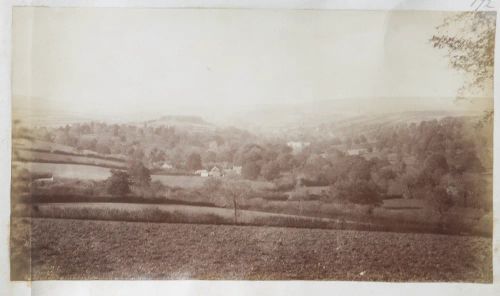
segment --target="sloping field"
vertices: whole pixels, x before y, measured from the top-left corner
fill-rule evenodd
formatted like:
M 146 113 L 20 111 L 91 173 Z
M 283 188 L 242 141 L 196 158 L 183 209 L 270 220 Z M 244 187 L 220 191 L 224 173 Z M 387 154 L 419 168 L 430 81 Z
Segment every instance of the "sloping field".
M 92 156 L 83 156 L 62 154 L 56 153 L 44 152 L 25 150 L 17 150 L 17 156 L 21 159 L 26 161 L 41 162 L 51 163 L 72 164 L 80 164 L 97 166 L 110 167 L 124 167 L 126 166 L 125 162 L 121 161 L 112 160 L 90 157 Z
M 55 143 L 38 140 L 32 140 L 20 138 L 14 138 L 13 141 L 13 146 L 17 148 L 33 149 L 44 150 L 50 151 L 55 150 L 67 153 L 80 153 L 73 147 L 69 146 Z
M 110 169 L 102 167 L 88 165 L 70 164 L 45 163 L 27 162 L 13 162 L 13 164 L 21 168 L 25 168 L 31 172 L 40 173 L 51 173 L 56 178 L 71 178 L 89 180 L 89 179 L 100 180 L 107 179 L 110 175 Z
M 484 238 L 426 234 L 417 234 L 266 227 L 138 223 L 98 221 L 45 219 L 33 219 L 31 229 L 32 275 L 34 280 L 77 279 L 309 279 L 388 281 L 443 281 L 492 282 L 492 260 L 491 239 Z
M 52 173 L 57 178 L 74 178 L 88 180 L 88 179 L 101 180 L 108 178 L 111 174 L 109 168 L 96 165 L 77 164 L 57 163 L 33 162 L 27 162 L 13 161 L 13 164 L 21 168 L 25 168 L 32 172 L 39 173 Z M 207 178 L 196 176 L 163 175 L 162 175 L 152 175 L 152 181 L 159 181 L 166 186 L 186 188 L 197 188 L 202 187 Z M 267 189 L 274 187 L 272 183 L 264 181 L 246 181 L 254 190 Z M 106 161 L 110 164 L 119 164 L 118 162 Z M 101 162 L 105 160 L 97 160 Z

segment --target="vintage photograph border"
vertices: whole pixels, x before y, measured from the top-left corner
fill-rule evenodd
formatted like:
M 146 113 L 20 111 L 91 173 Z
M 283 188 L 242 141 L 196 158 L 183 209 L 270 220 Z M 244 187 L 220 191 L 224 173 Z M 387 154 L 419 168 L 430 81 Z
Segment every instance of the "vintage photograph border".
M 498 226 L 500 208 L 497 185 L 493 190 L 494 218 L 495 223 L 493 240 L 494 284 L 432 283 L 387 283 L 324 281 L 149 281 L 61 281 L 11 282 L 9 278 L 9 226 L 10 214 L 11 120 L 11 40 L 12 6 L 86 7 L 212 8 L 286 9 L 328 9 L 357 10 L 438 10 L 467 11 L 476 9 L 497 11 L 497 1 L 467 0 L 423 0 L 403 1 L 395 0 L 377 1 L 373 0 L 357 1 L 306 1 L 294 0 L 290 1 L 278 0 L 267 1 L 235 0 L 213 0 L 209 1 L 193 0 L 184 1 L 180 0 L 171 1 L 139 0 L 122 1 L 104 0 L 100 1 L 68 0 L 11 1 L 5 0 L 0 5 L 0 155 L 0 219 L 1 223 L 0 232 L 1 241 L 0 248 L 0 295 L 179 295 L 332 295 L 340 293 L 342 295 L 372 295 L 376 294 L 393 295 L 420 295 L 424 294 L 449 295 L 500 295 L 500 280 L 498 269 L 500 261 L 499 254 L 500 230 Z M 498 185 L 500 170 L 498 157 L 494 157 L 494 184 Z M 494 132 L 496 140 L 500 135 L 499 118 L 494 119 Z M 498 75 L 494 76 L 494 86 L 500 85 Z M 498 48 L 495 53 L 495 58 L 499 60 L 500 54 Z M 494 98 L 498 97 L 498 89 L 494 89 Z M 496 153 L 500 152 L 499 147 L 493 147 Z M 497 29 L 496 40 L 500 39 Z M 498 70 L 498 62 L 494 68 Z

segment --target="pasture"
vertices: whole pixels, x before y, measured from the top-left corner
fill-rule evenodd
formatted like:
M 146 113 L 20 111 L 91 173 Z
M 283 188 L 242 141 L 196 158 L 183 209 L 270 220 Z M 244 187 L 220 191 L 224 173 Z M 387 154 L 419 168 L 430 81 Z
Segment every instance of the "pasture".
M 199 188 L 203 186 L 205 182 L 209 179 L 208 177 L 194 176 L 170 175 L 151 175 L 153 181 L 158 180 L 163 184 L 170 187 L 191 188 Z M 254 180 L 256 181 L 245 180 L 245 183 L 249 184 L 254 190 L 266 190 L 274 188 L 274 185 L 270 182 L 262 181 Z M 223 181 L 231 183 L 237 181 L 232 179 L 226 178 L 222 178 Z
M 190 188 L 198 188 L 202 186 L 207 179 L 203 177 L 199 176 L 193 176 L 173 175 L 151 175 L 152 181 L 160 181 L 164 185 L 171 187 Z
M 56 178 L 68 178 L 72 179 L 93 180 L 104 180 L 110 176 L 110 169 L 102 167 L 96 166 L 76 164 L 65 164 L 49 163 L 27 162 L 22 162 L 14 161 L 13 165 L 17 166 L 20 168 L 24 168 L 31 172 L 36 173 L 50 173 Z
M 66 153 L 78 153 L 77 149 L 73 147 L 56 143 L 38 140 L 35 141 L 22 138 L 13 138 L 13 145 L 15 148 L 32 149 L 40 150 L 53 151 L 57 150 Z
M 100 158 L 96 158 L 88 156 L 83 156 L 45 152 L 25 150 L 20 150 L 16 151 L 18 158 L 28 161 L 41 162 L 47 163 L 78 164 L 98 166 L 109 167 L 124 167 L 125 163 L 120 161 L 104 159 Z
M 103 167 L 96 165 L 79 164 L 57 163 L 13 161 L 13 165 L 20 168 L 24 168 L 33 173 L 51 173 L 57 178 L 92 180 L 104 180 L 110 176 L 110 168 Z M 196 176 L 170 175 L 151 175 L 152 181 L 160 181 L 163 185 L 171 187 L 176 187 L 188 189 L 198 188 L 202 187 L 208 178 L 204 177 Z M 262 190 L 271 189 L 275 186 L 271 182 L 261 181 L 250 181 L 246 181 L 254 190 Z M 227 182 L 235 182 L 235 180 L 229 179 L 221 179 Z M 110 163 L 115 163 L 114 161 L 108 161 Z

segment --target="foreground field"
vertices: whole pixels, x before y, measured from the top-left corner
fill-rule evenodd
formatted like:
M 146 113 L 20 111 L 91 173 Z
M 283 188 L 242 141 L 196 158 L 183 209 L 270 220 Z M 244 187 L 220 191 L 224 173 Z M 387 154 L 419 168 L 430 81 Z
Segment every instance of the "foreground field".
M 32 276 L 34 280 L 64 279 L 295 279 L 367 280 L 384 281 L 449 281 L 492 282 L 492 262 L 491 239 L 483 238 L 425 234 L 415 234 L 264 227 L 140 223 L 47 219 L 33 219 L 31 228 Z

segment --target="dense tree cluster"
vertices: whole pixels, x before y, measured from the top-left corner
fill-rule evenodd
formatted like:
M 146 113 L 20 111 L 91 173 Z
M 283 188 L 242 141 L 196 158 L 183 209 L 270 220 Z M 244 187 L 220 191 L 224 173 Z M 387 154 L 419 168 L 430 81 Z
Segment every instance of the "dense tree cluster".
M 242 178 L 250 180 L 265 180 L 274 182 L 280 190 L 297 190 L 301 186 L 329 186 L 330 194 L 326 198 L 364 204 L 378 204 L 382 198 L 395 197 L 418 198 L 441 201 L 439 205 L 460 204 L 466 206 L 486 206 L 479 199 L 485 192 L 486 185 L 482 174 L 492 168 L 491 120 L 472 118 L 449 117 L 421 122 L 373 125 L 362 134 L 351 134 L 340 142 L 337 137 L 329 139 L 320 139 L 311 143 L 299 151 L 295 151 L 282 140 L 260 138 L 238 129 L 227 129 L 213 130 L 204 133 L 161 126 L 108 125 L 101 123 L 75 124 L 53 129 L 39 128 L 32 132 L 37 138 L 84 149 L 93 149 L 100 153 L 124 154 L 129 163 L 128 178 L 131 186 L 148 187 L 151 182 L 150 174 L 156 163 L 169 163 L 175 168 L 192 172 L 201 168 L 209 169 L 215 165 L 225 167 L 241 166 Z M 351 149 L 361 147 L 365 150 L 360 155 L 348 153 Z M 117 182 L 125 177 L 114 174 L 112 178 Z
M 139 161 L 152 168 L 163 163 L 168 163 L 178 169 L 186 169 L 201 168 L 200 163 L 194 157 L 198 158 L 207 165 L 219 162 L 233 162 L 234 155 L 241 144 L 256 138 L 249 133 L 235 128 L 222 128 L 218 129 L 206 128 L 206 130 L 185 129 L 177 127 L 161 125 L 157 126 L 151 125 L 109 124 L 98 122 L 88 122 L 68 125 L 56 128 L 38 127 L 28 131 L 19 132 L 18 134 L 29 134 L 40 140 L 73 147 L 80 151 L 89 150 L 105 155 L 123 155 L 129 160 Z

